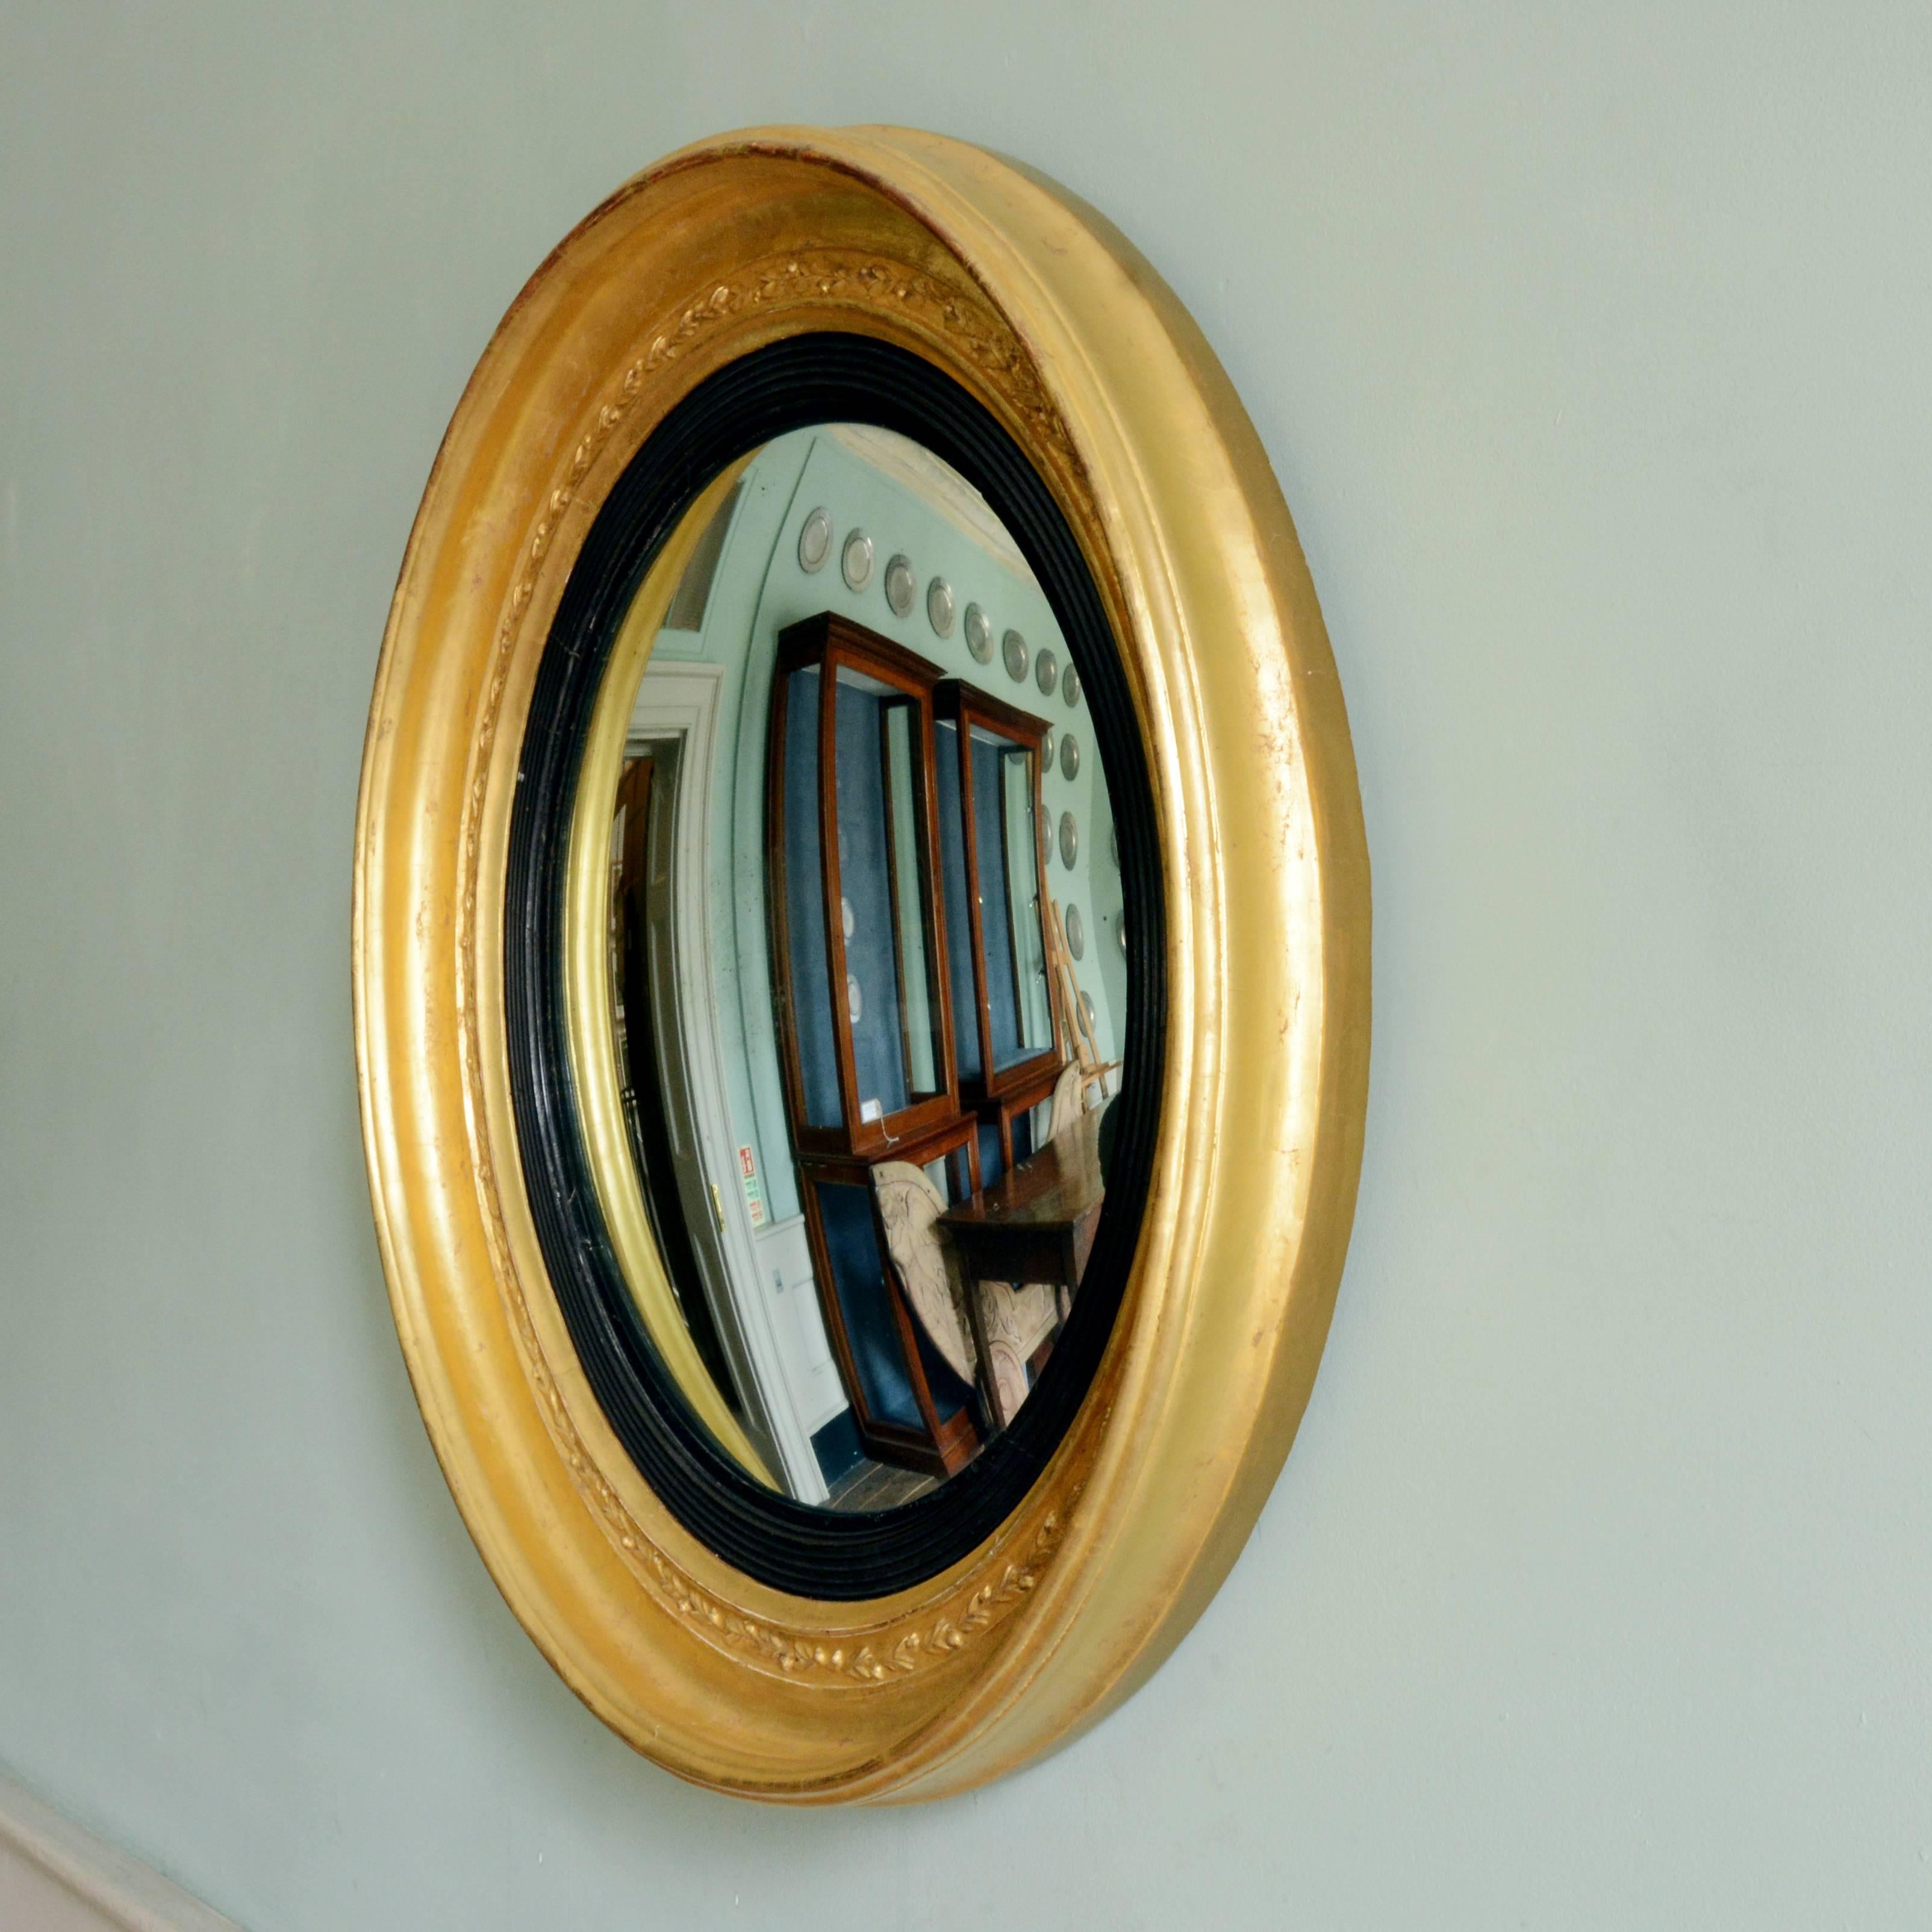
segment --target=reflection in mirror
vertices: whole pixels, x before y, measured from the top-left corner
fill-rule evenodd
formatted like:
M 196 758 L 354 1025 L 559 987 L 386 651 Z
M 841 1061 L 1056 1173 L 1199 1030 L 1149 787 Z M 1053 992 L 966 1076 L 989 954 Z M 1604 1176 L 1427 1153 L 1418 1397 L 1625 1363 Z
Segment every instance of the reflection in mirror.
M 938 1090 L 936 1067 L 944 1064 L 943 1046 L 934 1030 L 939 1024 L 939 998 L 926 937 L 932 924 L 932 883 L 922 860 L 930 837 L 926 824 L 926 790 L 916 707 L 900 700 L 880 707 L 884 737 L 885 818 L 888 830 L 887 866 L 892 886 L 896 991 L 900 1000 L 908 1092 L 924 1095 Z
M 1033 754 L 1024 749 L 1006 749 L 1001 755 L 1004 873 L 1018 1027 L 1018 1045 L 1013 1058 L 1053 1045 L 1049 1012 L 1034 809 L 1036 783 Z
M 648 1228 L 664 1281 L 616 1240 L 642 1322 L 670 1379 L 720 1450 L 758 1480 L 808 1504 L 875 1511 L 911 1501 L 970 1463 L 1027 1403 L 1072 1311 L 1105 1199 L 1100 1126 L 1120 1084 L 1127 978 L 1120 949 L 1069 947 L 1066 908 L 1125 930 L 1120 872 L 1088 860 L 1108 839 L 1054 843 L 1064 824 L 1112 827 L 1102 759 L 1049 751 L 1094 735 L 1055 615 L 1016 543 L 965 479 L 916 444 L 880 430 L 839 424 L 795 432 L 764 446 L 706 493 L 637 594 L 604 700 L 625 734 L 621 760 L 584 770 L 610 801 L 608 922 L 586 943 L 608 952 L 609 1016 L 575 1050 L 616 1062 L 611 1078 L 583 1082 L 587 1114 L 612 1093 L 622 1131 L 586 1132 L 608 1220 Z

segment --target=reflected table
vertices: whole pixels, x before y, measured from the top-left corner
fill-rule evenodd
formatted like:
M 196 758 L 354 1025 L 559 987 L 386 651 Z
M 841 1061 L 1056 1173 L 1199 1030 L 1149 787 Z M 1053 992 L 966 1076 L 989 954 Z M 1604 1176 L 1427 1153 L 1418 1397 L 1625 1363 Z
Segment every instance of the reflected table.
M 1012 1168 L 998 1181 L 942 1213 L 940 1221 L 952 1235 L 973 1292 L 968 1295 L 976 1345 L 986 1360 L 976 1284 L 986 1281 L 1048 1283 L 1070 1292 L 1077 1288 L 1090 1251 L 1105 1193 L 1098 1147 L 1103 1112 L 1086 1113 L 1036 1154 Z M 1011 1418 L 996 1412 L 995 1419 L 1003 1427 Z

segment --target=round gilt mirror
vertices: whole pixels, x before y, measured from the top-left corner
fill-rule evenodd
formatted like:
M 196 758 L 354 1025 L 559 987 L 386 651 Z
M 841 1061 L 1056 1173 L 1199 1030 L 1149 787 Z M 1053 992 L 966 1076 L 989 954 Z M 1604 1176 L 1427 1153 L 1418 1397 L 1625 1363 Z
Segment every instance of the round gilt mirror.
M 764 131 L 704 143 L 637 177 L 565 240 L 512 307 L 458 406 L 417 518 L 383 646 L 363 776 L 354 900 L 357 1040 L 371 1193 L 400 1334 L 426 1422 L 470 1529 L 516 1614 L 572 1688 L 634 1746 L 684 1776 L 734 1793 L 800 1802 L 928 1797 L 982 1781 L 1054 1745 L 1128 1693 L 1177 1642 L 1234 1558 L 1287 1450 L 1311 1385 L 1343 1261 L 1360 1157 L 1368 1043 L 1368 871 L 1346 716 L 1312 587 L 1264 455 L 1224 376 L 1178 302 L 1118 234 L 1047 182 L 958 142 L 874 129 Z

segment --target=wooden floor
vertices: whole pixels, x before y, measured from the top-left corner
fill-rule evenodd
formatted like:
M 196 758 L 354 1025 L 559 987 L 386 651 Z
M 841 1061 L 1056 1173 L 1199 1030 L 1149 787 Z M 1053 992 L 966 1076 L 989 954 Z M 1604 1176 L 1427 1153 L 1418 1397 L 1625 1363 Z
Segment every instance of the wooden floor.
M 874 1512 L 885 1510 L 910 1502 L 938 1486 L 938 1479 L 931 1475 L 862 1459 L 832 1490 L 825 1507 L 844 1512 Z

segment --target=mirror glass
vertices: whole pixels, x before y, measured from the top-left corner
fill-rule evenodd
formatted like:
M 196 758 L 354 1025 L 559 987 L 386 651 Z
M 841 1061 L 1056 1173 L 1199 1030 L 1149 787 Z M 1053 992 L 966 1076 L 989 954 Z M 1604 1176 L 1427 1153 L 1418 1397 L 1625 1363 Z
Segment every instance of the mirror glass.
M 635 596 L 599 706 L 623 707 L 622 758 L 596 767 L 598 917 L 586 940 L 608 986 L 572 1018 L 586 1117 L 609 1101 L 614 1121 L 586 1118 L 586 1138 L 608 1220 L 648 1228 L 662 1280 L 613 1235 L 644 1328 L 684 1401 L 724 1456 L 780 1495 L 836 1511 L 884 1511 L 915 1500 L 969 1466 L 1016 1419 L 1053 1363 L 1106 1205 L 1109 1106 L 1121 1087 L 1128 919 L 1106 776 L 1073 655 L 1019 546 L 970 483 L 920 444 L 879 429 L 839 423 L 794 431 L 760 448 L 704 493 Z

